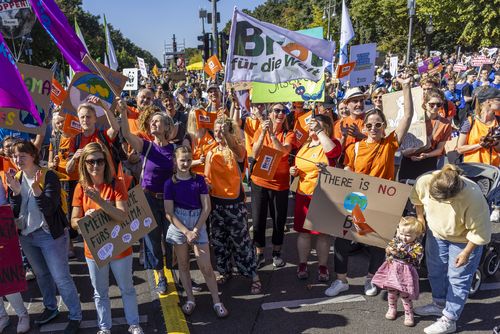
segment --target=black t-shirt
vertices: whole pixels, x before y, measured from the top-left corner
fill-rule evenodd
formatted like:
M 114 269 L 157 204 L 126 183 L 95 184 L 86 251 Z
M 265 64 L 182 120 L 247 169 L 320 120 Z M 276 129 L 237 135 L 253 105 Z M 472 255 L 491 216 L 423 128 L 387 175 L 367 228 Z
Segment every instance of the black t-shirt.
M 472 94 L 473 88 L 471 84 L 466 83 L 463 87 L 462 90 L 462 96 L 465 97 L 472 97 Z M 466 102 L 464 108 L 462 109 L 468 113 L 466 114 L 469 114 L 471 109 L 471 102 Z

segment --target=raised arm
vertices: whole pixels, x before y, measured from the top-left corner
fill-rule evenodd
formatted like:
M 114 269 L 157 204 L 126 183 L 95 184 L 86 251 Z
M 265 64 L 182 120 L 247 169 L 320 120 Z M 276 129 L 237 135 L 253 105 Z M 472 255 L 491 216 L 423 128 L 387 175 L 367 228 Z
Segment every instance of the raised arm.
M 143 148 L 143 143 L 142 139 L 135 135 L 131 133 L 130 128 L 128 122 L 128 110 L 124 101 L 119 99 L 117 108 L 119 109 L 122 116 L 121 123 L 121 127 L 123 136 L 129 144 L 136 152 L 140 154 Z
M 414 111 L 411 90 L 411 77 L 406 73 L 397 78 L 398 82 L 402 85 L 403 89 L 404 105 L 404 114 L 395 131 L 395 132 L 399 146 L 403 141 L 404 137 L 407 133 L 409 129 L 413 117 Z

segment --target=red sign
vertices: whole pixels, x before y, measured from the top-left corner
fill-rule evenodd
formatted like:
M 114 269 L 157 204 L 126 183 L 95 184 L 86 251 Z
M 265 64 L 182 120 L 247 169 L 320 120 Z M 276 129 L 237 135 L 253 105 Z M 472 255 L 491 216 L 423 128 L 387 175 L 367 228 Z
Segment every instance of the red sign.
M 458 63 L 453 66 L 453 71 L 456 72 L 462 72 L 467 70 L 467 66 L 461 63 Z
M 471 63 L 472 66 L 476 67 L 488 64 L 493 64 L 493 60 L 484 56 L 477 56 L 472 58 Z
M 67 93 L 66 91 L 60 83 L 54 78 L 52 78 L 52 85 L 50 98 L 53 103 L 57 105 L 61 105 L 66 98 L 67 97 Z
M 81 126 L 77 117 L 70 114 L 66 114 L 65 117 L 65 121 L 63 127 L 63 132 L 71 136 L 74 136 L 80 133 L 81 133 Z
M 10 206 L 0 206 L 0 296 L 4 296 L 8 294 L 24 291 L 27 289 L 27 285 L 25 277 L 25 273 L 22 261 L 19 243 L 18 233 L 14 222 L 14 218 L 12 210 Z

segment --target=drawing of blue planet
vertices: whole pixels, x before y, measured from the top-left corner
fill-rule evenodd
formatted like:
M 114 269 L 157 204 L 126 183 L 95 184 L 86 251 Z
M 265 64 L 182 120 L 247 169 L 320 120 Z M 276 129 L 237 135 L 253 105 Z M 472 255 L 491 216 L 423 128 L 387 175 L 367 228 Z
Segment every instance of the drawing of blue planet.
M 357 203 L 363 212 L 366 209 L 367 205 L 367 198 L 363 193 L 359 192 L 351 192 L 345 197 L 344 202 L 344 207 L 348 212 L 352 212 L 352 211 L 356 205 Z

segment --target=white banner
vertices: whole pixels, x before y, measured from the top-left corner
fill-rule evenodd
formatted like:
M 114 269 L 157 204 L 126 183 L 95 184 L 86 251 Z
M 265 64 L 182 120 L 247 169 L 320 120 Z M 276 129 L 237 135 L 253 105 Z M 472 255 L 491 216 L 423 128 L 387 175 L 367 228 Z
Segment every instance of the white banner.
M 395 57 L 390 57 L 390 69 L 389 71 L 392 77 L 396 77 L 397 76 L 398 64 L 398 56 L 393 56 Z
M 127 77 L 128 79 L 123 89 L 124 90 L 137 90 L 138 88 L 138 69 L 134 68 L 126 68 L 124 69 L 123 70 L 123 75 Z
M 139 68 L 140 72 L 141 70 L 141 75 L 146 78 L 148 78 L 148 74 L 145 62 L 143 58 L 137 57 Z
M 231 29 L 226 75 L 227 82 L 242 82 L 249 81 L 271 83 L 278 83 L 298 79 L 306 79 L 317 81 L 323 77 L 325 67 L 332 61 L 335 49 L 335 43 L 323 39 L 315 38 L 296 32 L 287 30 L 269 23 L 259 21 L 235 9 Z
M 371 84 L 374 80 L 374 70 L 376 55 L 376 42 L 367 44 L 351 46 L 350 51 L 350 61 L 356 61 L 356 65 L 354 69 L 350 75 L 350 87 L 356 87 Z

